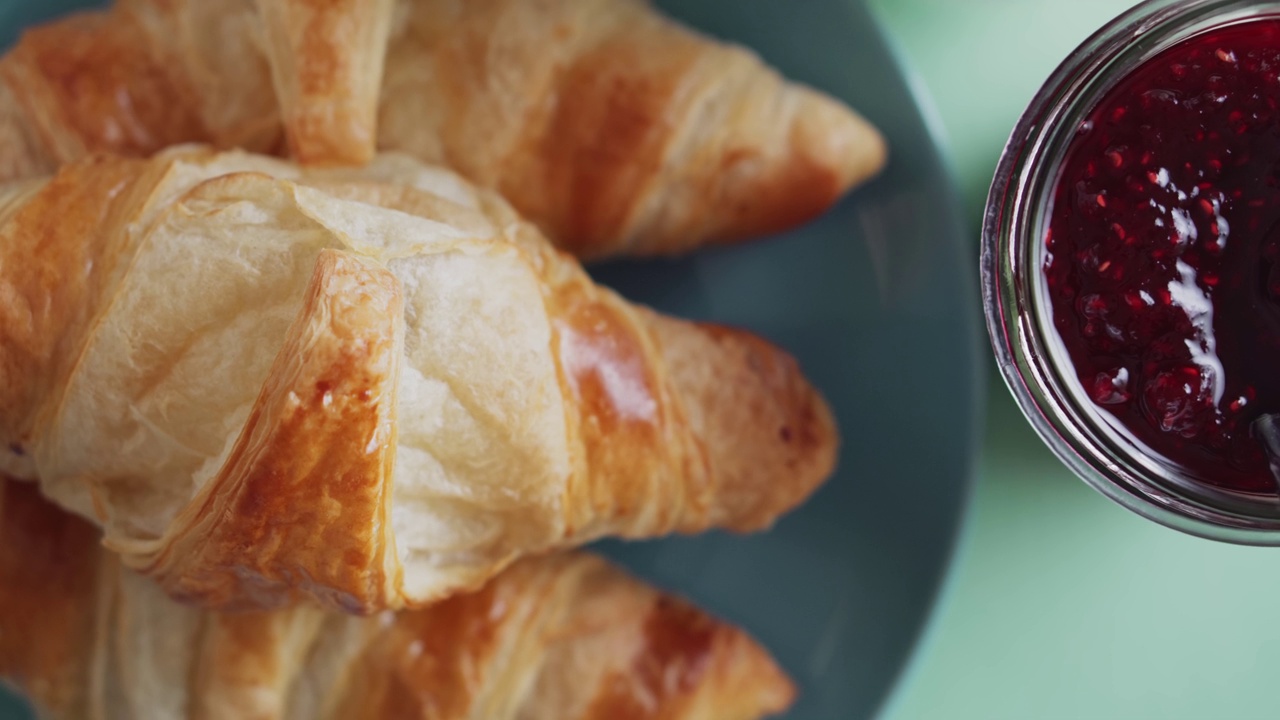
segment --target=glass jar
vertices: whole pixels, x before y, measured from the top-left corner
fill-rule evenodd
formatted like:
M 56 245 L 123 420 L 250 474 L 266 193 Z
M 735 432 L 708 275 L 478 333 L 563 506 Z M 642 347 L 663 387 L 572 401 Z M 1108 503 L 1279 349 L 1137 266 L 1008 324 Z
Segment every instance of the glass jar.
M 1178 472 L 1177 468 L 1142 447 L 1114 418 L 1096 407 L 1076 376 L 1052 321 L 1052 309 L 1045 285 L 1045 241 L 1051 201 L 1069 143 L 1107 92 L 1137 67 L 1174 44 L 1206 30 L 1247 19 L 1280 15 L 1280 0 L 1148 0 L 1120 16 L 1078 47 L 1045 83 L 1019 121 L 1001 155 L 984 216 L 981 264 L 986 317 L 1000 370 L 1023 412 L 1054 453 L 1087 483 L 1124 507 L 1161 524 L 1206 538 L 1247 544 L 1280 545 L 1280 497 L 1235 492 L 1205 484 Z

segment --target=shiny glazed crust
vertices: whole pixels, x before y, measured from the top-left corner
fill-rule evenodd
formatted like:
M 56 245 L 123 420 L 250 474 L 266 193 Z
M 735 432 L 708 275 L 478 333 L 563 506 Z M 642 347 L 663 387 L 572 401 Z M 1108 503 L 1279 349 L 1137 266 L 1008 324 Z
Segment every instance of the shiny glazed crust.
M 809 220 L 884 166 L 886 150 L 881 134 L 855 112 L 820 92 L 786 81 L 747 49 L 711 40 L 666 19 L 641 0 L 336 0 L 120 0 L 110 12 L 81 14 L 29 31 L 0 64 L 0 178 L 21 177 L 100 150 L 144 156 L 176 142 L 204 142 L 259 151 L 281 150 L 283 134 L 293 155 L 303 163 L 326 165 L 367 162 L 377 146 L 455 168 L 473 182 L 500 191 L 557 244 L 582 257 L 679 253 L 710 242 L 734 241 L 780 231 Z
M 681 600 L 657 592 L 592 555 L 572 554 L 532 558 L 516 563 L 480 589 L 420 610 L 360 619 L 305 608 L 223 615 L 178 605 L 97 546 L 97 530 L 43 500 L 34 485 L 0 479 L 0 676 L 16 684 L 47 718 L 99 718 L 105 720 L 393 718 L 519 720 L 749 720 L 786 709 L 795 690 L 765 651 L 742 631 L 714 619 Z
M 838 439 L 830 412 L 787 353 L 743 331 L 664 318 L 593 284 L 575 260 L 555 250 L 500 199 L 448 173 L 399 156 L 382 156 L 364 170 L 309 170 L 260 156 L 177 147 L 149 161 L 97 157 L 70 165 L 51 180 L 11 187 L 0 202 L 0 471 L 38 481 L 49 498 L 105 528 L 107 545 L 175 597 L 212 607 L 276 607 L 307 597 L 357 614 L 419 605 L 480 585 L 522 555 L 582 544 L 603 536 L 642 537 L 719 528 L 760 530 L 805 499 L 832 472 Z

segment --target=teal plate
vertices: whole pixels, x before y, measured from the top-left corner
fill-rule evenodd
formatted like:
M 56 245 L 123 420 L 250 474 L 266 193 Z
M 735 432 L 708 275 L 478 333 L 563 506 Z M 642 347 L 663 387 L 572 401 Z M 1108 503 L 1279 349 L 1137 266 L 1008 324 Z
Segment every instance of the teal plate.
M 810 502 L 767 533 L 746 537 L 719 534 L 630 544 L 608 542 L 600 547 L 647 579 L 687 595 L 705 607 L 747 628 L 769 647 L 801 686 L 801 697 L 788 718 L 799 720 L 873 718 L 883 706 L 918 642 L 946 573 L 968 496 L 980 414 L 978 306 L 972 259 L 953 186 L 904 72 L 869 11 L 857 0 L 671 0 L 661 3 L 669 13 L 710 34 L 747 44 L 788 75 L 842 97 L 885 131 L 891 147 L 891 164 L 875 182 L 859 190 L 820 220 L 783 236 L 734 248 L 709 250 L 675 261 L 617 263 L 593 268 L 596 277 L 629 297 L 677 315 L 745 326 L 789 348 L 834 407 L 844 438 L 839 472 Z M 0 0 L 0 42 L 11 43 L 22 26 L 83 3 Z M 16 703 L 0 698 L 0 720 L 26 717 Z

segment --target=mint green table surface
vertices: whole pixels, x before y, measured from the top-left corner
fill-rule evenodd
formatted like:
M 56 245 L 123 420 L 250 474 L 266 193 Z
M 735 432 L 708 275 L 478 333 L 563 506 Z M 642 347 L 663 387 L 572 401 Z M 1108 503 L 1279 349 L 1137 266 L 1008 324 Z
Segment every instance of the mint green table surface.
M 983 457 L 969 522 L 950 580 L 926 639 L 888 714 L 892 720 L 943 719 L 1223 719 L 1280 718 L 1280 550 L 1226 546 L 1184 536 L 1131 515 L 1086 487 L 1058 463 L 1029 428 L 1002 385 L 993 375 Z M 976 243 L 979 214 L 999 151 L 1016 118 L 1044 78 L 1079 41 L 1130 4 L 1120 0 L 873 0 L 874 6 L 935 101 L 937 122 L 947 137 L 949 155 L 965 196 Z

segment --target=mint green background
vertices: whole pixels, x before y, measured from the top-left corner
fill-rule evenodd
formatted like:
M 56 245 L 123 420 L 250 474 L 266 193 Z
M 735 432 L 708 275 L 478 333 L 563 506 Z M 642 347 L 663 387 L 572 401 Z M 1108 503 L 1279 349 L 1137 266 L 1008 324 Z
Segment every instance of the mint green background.
M 987 432 L 970 521 L 949 584 L 922 649 L 888 713 L 892 720 L 943 719 L 1160 719 L 1277 718 L 1280 711 L 1280 550 L 1233 547 L 1190 538 L 1140 519 L 1094 493 L 1061 466 L 1032 432 L 992 370 Z M 1121 0 L 871 0 L 873 5 L 932 96 L 954 169 L 963 190 L 976 245 L 981 207 L 1000 149 L 1015 120 L 1042 81 L 1079 41 L 1131 4 Z

